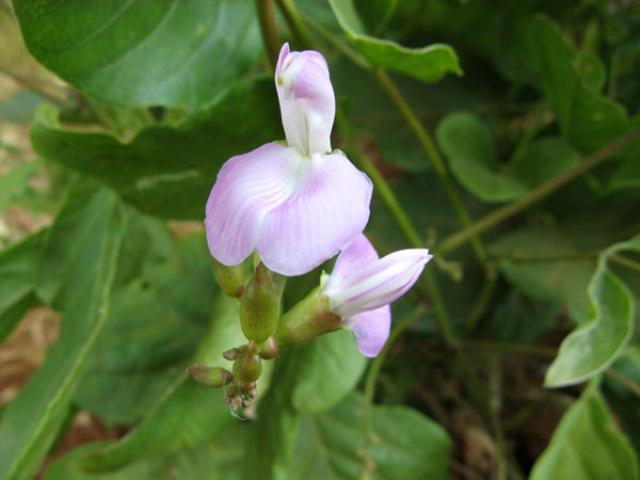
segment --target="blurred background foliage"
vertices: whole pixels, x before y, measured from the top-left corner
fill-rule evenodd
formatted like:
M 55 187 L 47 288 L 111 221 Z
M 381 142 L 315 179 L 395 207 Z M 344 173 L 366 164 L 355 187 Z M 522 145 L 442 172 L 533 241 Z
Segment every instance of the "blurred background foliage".
M 293 49 L 318 48 L 328 59 L 339 108 L 333 143 L 369 174 L 377 188 L 367 233 L 381 253 L 425 244 L 437 254 L 419 287 L 394 306 L 394 329 L 386 350 L 370 363 L 361 357 L 349 332 L 337 332 L 281 353 L 258 386 L 260 398 L 254 420 L 242 421 L 231 415 L 218 390 L 209 390 L 188 379 L 183 369 L 196 361 L 225 366 L 221 352 L 242 342 L 235 300 L 223 297 L 214 282 L 201 222 L 206 198 L 220 166 L 231 156 L 283 136 L 273 81 L 256 12 L 273 2 L 244 0 L 1 0 L 0 5 L 0 409 L 0 478 L 5 479 L 330 479 L 637 479 L 640 442 L 640 346 L 635 330 L 640 292 L 640 6 L 632 0 L 278 0 L 276 41 L 290 41 Z M 284 302 L 290 307 L 317 283 L 320 270 L 288 282 Z

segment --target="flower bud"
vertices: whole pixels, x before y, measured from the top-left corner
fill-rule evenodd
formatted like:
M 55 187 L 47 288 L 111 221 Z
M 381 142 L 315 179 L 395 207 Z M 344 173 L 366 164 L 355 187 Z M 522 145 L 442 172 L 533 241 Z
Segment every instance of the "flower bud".
M 290 310 L 282 319 L 277 333 L 276 334 L 276 339 L 279 345 L 288 344 L 299 344 L 304 343 L 316 337 L 339 329 L 342 325 L 340 317 L 330 310 L 329 300 L 325 295 L 321 294 L 319 289 L 315 289 L 309 295 Z
M 209 367 L 199 364 L 195 364 L 187 369 L 187 372 L 199 383 L 206 386 L 216 388 L 223 386 L 232 379 L 232 374 L 228 371 L 219 367 Z
M 240 318 L 243 333 L 249 339 L 261 343 L 268 339 L 276 330 L 280 314 L 280 306 L 282 293 L 284 286 L 284 277 L 274 273 L 260 263 L 256 268 L 254 275 L 247 285 L 241 299 Z
M 278 345 L 276 341 L 273 337 L 269 337 L 259 348 L 259 354 L 262 359 L 269 360 L 275 358 L 278 354 L 279 350 Z
M 247 350 L 237 357 L 234 363 L 233 369 L 235 377 L 243 384 L 250 384 L 256 381 L 260 376 L 262 372 L 262 361 L 259 355 L 254 352 Z
M 290 52 L 287 43 L 281 49 L 275 73 L 276 85 L 280 105 L 282 120 L 288 145 L 296 148 L 309 157 L 314 153 L 324 154 L 331 151 L 330 136 L 335 116 L 335 97 L 326 60 L 318 51 L 312 51 Z
M 247 269 L 245 263 L 241 263 L 233 266 L 226 266 L 214 259 L 213 260 L 213 271 L 214 277 L 221 289 L 226 295 L 237 298 L 241 298 L 244 288 L 244 284 L 248 275 Z

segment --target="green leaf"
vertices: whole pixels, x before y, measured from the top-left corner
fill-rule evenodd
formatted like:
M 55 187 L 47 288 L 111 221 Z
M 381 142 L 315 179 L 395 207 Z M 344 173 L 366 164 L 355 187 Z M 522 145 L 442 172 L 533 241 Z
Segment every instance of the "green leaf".
M 629 249 L 640 251 L 640 235 L 628 241 L 614 245 L 606 250 L 599 256 L 597 268 L 589 283 L 588 290 L 590 309 L 585 318 L 579 318 L 579 326 L 563 340 L 557 356 L 547 371 L 545 378 L 545 385 L 555 387 L 579 383 L 599 373 L 614 361 L 622 352 L 632 335 L 634 323 L 634 297 L 624 283 L 607 268 L 607 258 L 619 251 Z
M 493 136 L 487 125 L 472 114 L 461 112 L 448 115 L 437 127 L 436 135 L 439 143 L 444 153 L 448 158 L 452 170 L 460 182 L 475 195 L 487 202 L 501 202 L 511 200 L 522 196 L 527 190 L 521 182 L 507 174 L 500 172 L 495 150 Z
M 167 479 L 194 480 L 241 480 L 241 467 L 242 451 L 236 446 L 242 442 L 242 432 L 236 429 L 232 431 L 226 430 L 221 438 L 203 443 L 191 448 L 185 448 L 168 455 L 160 455 L 138 461 L 114 472 L 105 473 L 87 472 L 82 467 L 82 459 L 104 447 L 103 443 L 89 443 L 76 448 L 54 463 L 48 468 L 45 476 L 46 480 L 148 480 Z
M 627 440 L 618 429 L 613 416 L 596 388 L 588 388 L 563 417 L 553 436 L 549 445 L 535 464 L 529 480 L 565 480 L 571 478 L 585 480 L 638 479 L 638 467 L 636 457 Z
M 103 2 L 98 6 L 79 0 L 60 2 L 56 0 L 13 0 L 14 8 L 28 49 L 39 62 L 82 91 L 105 102 L 133 106 L 201 107 L 215 99 L 253 66 L 262 52 L 261 44 L 255 19 L 253 2 L 249 0 L 214 0 L 206 2 L 191 1 L 117 0 Z
M 141 227 L 155 225 L 147 216 L 135 215 L 136 228 L 129 228 L 121 256 L 131 261 L 134 254 L 145 255 L 137 250 L 140 242 L 150 250 L 144 268 L 135 278 L 123 286 L 114 288 L 110 318 L 95 347 L 73 400 L 82 408 L 98 414 L 104 422 L 134 423 L 147 413 L 164 391 L 169 388 L 184 371 L 206 329 L 211 313 L 211 299 L 216 297 L 216 290 L 210 269 L 210 255 L 203 235 L 192 235 L 171 246 L 166 257 L 155 258 L 153 244 L 161 243 L 156 250 L 163 250 L 166 232 L 162 230 L 154 232 L 152 244 L 145 235 L 138 238 L 131 234 Z M 197 262 L 189 261 L 190 256 L 197 257 Z
M 590 80 L 585 84 L 576 67 L 578 60 L 575 50 L 555 23 L 544 17 L 538 16 L 522 21 L 517 28 L 519 35 L 519 55 L 525 69 L 530 69 L 537 77 L 541 88 L 556 114 L 562 135 L 571 143 L 583 151 L 590 153 L 605 145 L 632 128 L 631 122 L 622 106 L 589 87 Z M 640 151 L 640 146 L 636 145 L 633 151 L 637 155 Z
M 26 238 L 16 245 L 0 254 L 0 278 L 2 278 L 2 287 L 0 291 L 0 342 L 8 336 L 27 310 L 39 302 L 35 294 L 38 261 L 47 232 L 39 232 Z
M 341 28 L 353 44 L 374 66 L 387 69 L 408 75 L 426 82 L 435 82 L 448 73 L 462 74 L 456 53 L 450 46 L 442 44 L 435 44 L 419 48 L 406 48 L 393 41 L 376 38 L 366 34 L 364 26 L 357 13 L 352 0 L 329 0 L 330 5 L 336 17 Z
M 197 384 L 184 373 L 174 381 L 157 399 L 140 425 L 122 439 L 89 456 L 84 462 L 84 466 L 91 471 L 112 471 L 143 458 L 159 454 L 167 454 L 185 448 L 194 446 L 213 437 L 221 430 L 233 422 L 233 418 L 223 401 L 223 393 L 221 389 L 209 389 Z M 216 302 L 216 307 L 212 313 L 212 323 L 193 359 L 193 363 L 202 363 L 212 366 L 230 367 L 230 363 L 221 356 L 223 352 L 243 342 L 244 338 L 238 320 L 238 304 L 236 300 L 220 295 Z
M 59 232 L 54 224 L 48 243 L 63 242 L 73 247 L 73 253 L 62 272 L 66 290 L 62 303 L 64 307 L 64 319 L 59 339 L 49 353 L 43 365 L 30 379 L 18 396 L 9 406 L 3 415 L 0 427 L 0 442 L 3 446 L 0 462 L 0 477 L 7 480 L 32 478 L 55 438 L 65 418 L 69 403 L 80 377 L 87 358 L 108 318 L 109 294 L 114 277 L 120 242 L 123 230 L 123 216 L 118 199 L 112 194 L 104 190 L 97 190 L 83 206 L 83 213 L 72 231 Z M 76 201 L 71 195 L 69 202 Z
M 474 115 L 466 112 L 459 112 L 448 115 L 438 125 L 436 132 L 438 143 L 448 159 L 453 173 L 462 184 L 477 197 L 486 202 L 504 202 L 519 198 L 546 181 L 558 175 L 579 162 L 580 158 L 575 149 L 562 139 L 557 137 L 547 137 L 533 142 L 511 164 L 501 164 L 497 157 L 493 135 L 486 123 Z
M 229 157 L 246 152 L 262 144 L 282 136 L 273 80 L 263 78 L 235 86 L 231 91 L 209 108 L 178 126 L 151 126 L 140 131 L 129 141 L 124 143 L 111 134 L 69 129 L 60 124 L 57 111 L 51 106 L 44 106 L 37 114 L 31 133 L 34 148 L 44 157 L 99 180 L 118 191 L 123 198 L 144 212 L 165 218 L 190 218 L 200 220 L 203 216 L 205 202 L 220 167 Z
M 352 393 L 332 410 L 315 417 L 305 417 L 302 423 L 296 451 L 296 461 L 289 478 L 293 480 L 302 479 L 309 480 L 333 478 L 357 480 L 363 478 L 370 478 L 374 480 L 409 480 L 424 478 L 436 480 L 448 478 L 448 465 L 451 448 L 451 440 L 445 431 L 437 424 L 415 410 L 402 406 L 378 406 L 373 409 L 372 431 L 372 441 L 367 444 L 365 436 L 366 421 L 362 396 Z
M 366 366 L 366 359 L 359 351 L 352 333 L 346 330 L 341 330 L 317 338 L 301 349 L 296 357 L 298 379 L 293 389 L 292 396 L 293 405 L 298 411 L 311 414 L 320 412 L 332 407 L 354 389 Z
M 491 246 L 491 251 L 500 258 L 500 269 L 507 279 L 525 293 L 538 300 L 554 302 L 567 307 L 574 312 L 586 311 L 588 301 L 585 293 L 589 279 L 595 268 L 595 260 L 577 245 L 572 237 L 560 229 L 548 228 L 525 228 L 505 235 Z

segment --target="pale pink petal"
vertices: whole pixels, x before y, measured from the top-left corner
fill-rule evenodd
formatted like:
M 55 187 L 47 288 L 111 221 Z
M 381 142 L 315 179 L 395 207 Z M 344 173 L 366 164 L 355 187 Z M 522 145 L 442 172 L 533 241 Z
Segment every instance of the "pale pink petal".
M 316 155 L 304 161 L 310 162 L 311 169 L 308 176 L 295 193 L 281 205 L 275 208 L 264 218 L 257 248 L 263 263 L 272 270 L 285 275 L 299 275 L 308 272 L 336 254 L 341 249 L 354 240 L 363 230 L 369 218 L 369 207 L 372 191 L 372 184 L 366 175 L 354 167 L 348 159 L 340 152 L 327 155 Z
M 314 153 L 327 153 L 331 151 L 330 136 L 335 116 L 335 97 L 326 61 L 320 52 L 314 51 L 290 52 L 287 43 L 281 49 L 275 73 L 275 78 L 284 130 L 288 144 L 301 150 L 305 155 L 310 156 Z
M 386 305 L 377 309 L 361 313 L 353 316 L 346 323 L 347 328 L 352 330 L 356 338 L 360 352 L 367 357 L 373 357 L 377 356 L 383 347 L 389 336 L 391 320 L 391 313 L 389 305 Z
M 350 317 L 358 313 L 375 309 L 394 301 L 405 293 L 417 280 L 425 265 L 431 258 L 427 249 L 408 249 L 395 252 L 380 259 L 369 263 L 365 268 L 356 269 L 353 273 L 343 277 L 330 275 L 323 288 L 324 294 L 328 296 L 333 310 L 344 318 Z
M 274 208 L 289 198 L 298 186 L 298 182 L 310 166 L 307 159 L 302 158 L 297 150 L 277 143 L 269 143 L 245 154 L 233 157 L 226 162 L 221 169 L 207 202 L 205 223 L 208 244 L 213 257 L 223 264 L 232 265 L 240 263 L 250 255 L 256 246 L 264 217 Z
M 330 277 L 330 281 L 338 281 L 351 275 L 356 273 L 379 259 L 379 256 L 371 243 L 364 234 L 360 234 L 349 246 L 342 250 L 337 259 Z

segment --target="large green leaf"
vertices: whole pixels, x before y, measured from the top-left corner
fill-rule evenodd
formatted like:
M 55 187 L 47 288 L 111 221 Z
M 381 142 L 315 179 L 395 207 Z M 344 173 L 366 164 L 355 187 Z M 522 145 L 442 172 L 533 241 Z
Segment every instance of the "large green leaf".
M 252 0 L 171 1 L 141 0 L 103 0 L 89 3 L 82 0 L 59 1 L 55 0 L 14 0 L 14 8 L 28 49 L 42 64 L 89 95 L 110 103 L 134 106 L 200 107 L 214 99 L 254 65 L 262 51 Z
M 304 413 L 317 413 L 330 408 L 352 391 L 359 379 L 366 365 L 366 359 L 359 351 L 352 333 L 346 329 L 319 337 L 311 342 L 300 351 L 296 357 L 297 369 L 297 380 L 292 392 L 292 401 L 295 408 Z
M 202 443 L 197 446 L 183 449 L 169 455 L 159 455 L 137 461 L 114 472 L 100 473 L 86 471 L 82 467 L 82 459 L 104 447 L 102 443 L 92 443 L 83 445 L 73 450 L 55 462 L 47 470 L 45 480 L 156 480 L 160 478 L 167 479 L 192 480 L 241 480 L 241 463 L 242 453 L 237 445 L 243 440 L 238 434 L 242 432 L 224 430 L 224 439 L 218 439 Z
M 329 0 L 330 5 L 342 29 L 353 44 L 374 66 L 399 72 L 427 82 L 435 82 L 448 73 L 462 74 L 456 53 L 450 46 L 442 44 L 435 44 L 419 48 L 406 48 L 393 41 L 378 38 L 368 35 L 357 13 L 352 0 Z
M 192 380 L 184 373 L 161 393 L 139 426 L 122 439 L 89 456 L 84 462 L 86 468 L 93 471 L 112 471 L 144 458 L 159 454 L 167 454 L 185 448 L 194 446 L 213 437 L 223 428 L 233 422 L 233 418 L 223 402 L 222 390 L 205 388 Z M 239 306 L 236 300 L 220 295 L 216 302 L 216 307 L 212 313 L 210 327 L 193 358 L 194 362 L 229 368 L 230 363 L 222 357 L 222 352 L 239 344 L 244 340 L 238 320 L 238 312 Z
M 555 432 L 549 445 L 533 467 L 530 480 L 565 480 L 571 478 L 585 480 L 638 479 L 638 467 L 636 457 L 627 440 L 617 428 L 614 418 L 596 388 L 588 388 L 581 397 L 565 414 Z
M 2 288 L 0 288 L 0 341 L 4 340 L 20 320 L 27 309 L 38 303 L 35 293 L 38 261 L 44 242 L 46 232 L 41 232 L 30 236 L 20 242 L 0 255 L 0 277 L 2 281 Z
M 203 235 L 193 235 L 179 241 L 166 257 L 153 260 L 155 244 L 164 242 L 163 230 L 155 231 L 154 241 L 144 242 L 150 237 L 130 235 L 136 231 L 130 227 L 123 245 L 122 257 L 128 258 L 131 263 L 135 254 L 145 255 L 138 251 L 138 242 L 149 249 L 146 264 L 134 279 L 122 286 L 114 288 L 109 322 L 99 338 L 74 398 L 81 407 L 99 415 L 104 422 L 133 423 L 145 415 L 161 395 L 183 372 L 206 329 L 206 325 L 211 314 L 212 299 L 217 294 L 210 268 L 210 256 Z M 138 227 L 156 223 L 138 214 L 135 218 Z M 189 256 L 194 256 L 198 261 L 190 261 Z M 108 396 L 109 402 L 103 401 Z
M 60 123 L 57 111 L 51 106 L 44 106 L 37 114 L 31 134 L 34 147 L 42 156 L 101 181 L 118 191 L 123 198 L 144 212 L 166 218 L 203 218 L 205 202 L 219 168 L 229 157 L 246 152 L 262 144 L 281 137 L 280 119 L 272 80 L 263 78 L 237 85 L 214 105 L 178 126 L 153 126 L 140 130 L 131 141 L 123 142 L 110 133 L 98 133 L 68 128 Z
M 547 180 L 556 176 L 579 162 L 579 155 L 566 141 L 556 137 L 548 137 L 532 142 L 522 154 L 511 163 L 501 164 L 497 157 L 493 135 L 486 123 L 474 115 L 466 112 L 457 112 L 447 116 L 438 124 L 436 135 L 441 148 L 447 157 L 452 171 L 459 181 L 471 192 L 485 202 L 502 202 L 517 199 Z
M 62 301 L 63 309 L 63 321 L 59 340 L 51 350 L 42 366 L 30 379 L 18 396 L 9 406 L 3 415 L 0 427 L 0 442 L 3 446 L 0 458 L 0 477 L 7 480 L 32 478 L 55 438 L 65 418 L 69 403 L 83 370 L 87 358 L 107 320 L 111 285 L 115 276 L 116 265 L 123 228 L 123 213 L 117 197 L 105 190 L 97 190 L 83 205 L 79 221 L 73 229 L 61 232 L 54 226 L 48 239 L 49 244 L 62 242 L 74 250 L 63 270 L 64 294 Z M 66 205 L 77 200 L 72 194 Z M 64 208 L 60 216 L 66 215 Z
M 492 133 L 486 124 L 472 114 L 460 112 L 446 116 L 439 124 L 436 133 L 439 144 L 449 161 L 452 171 L 464 186 L 481 199 L 488 202 L 499 202 L 511 200 L 524 194 L 527 190 L 518 179 L 499 171 L 499 167 Z
M 589 283 L 588 292 L 590 303 L 590 310 L 584 318 L 578 317 L 579 325 L 572 333 L 563 340 L 557 356 L 546 373 L 545 385 L 553 387 L 579 383 L 599 373 L 614 361 L 622 352 L 632 335 L 634 322 L 634 297 L 627 287 L 607 266 L 607 258 L 621 250 L 631 249 L 640 252 L 640 235 L 628 241 L 617 244 L 607 249 L 599 256 L 597 268 Z
M 288 478 L 309 480 L 333 478 L 357 480 L 363 478 L 382 480 L 409 480 L 424 478 L 436 480 L 448 478 L 448 466 L 451 444 L 449 436 L 440 426 L 415 410 L 402 406 L 378 406 L 373 409 L 371 441 L 367 443 L 365 435 L 366 423 L 362 396 L 353 393 L 330 411 L 315 417 L 305 417 L 302 423 L 296 451 L 296 462 Z

